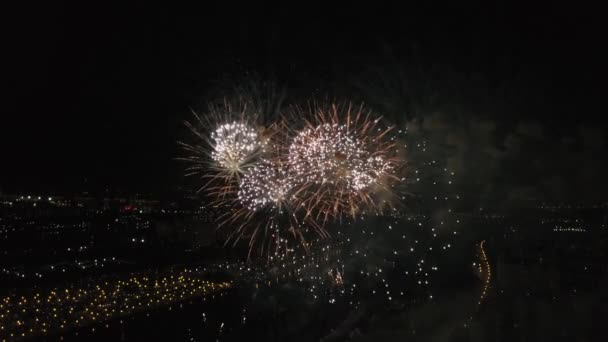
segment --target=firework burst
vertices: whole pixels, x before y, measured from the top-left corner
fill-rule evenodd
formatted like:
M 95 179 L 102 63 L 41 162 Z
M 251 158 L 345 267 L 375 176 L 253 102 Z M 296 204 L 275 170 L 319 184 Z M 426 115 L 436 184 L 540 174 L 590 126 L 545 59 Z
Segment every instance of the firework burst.
M 312 108 L 308 111 L 296 110 L 291 117 L 285 118 L 279 123 L 264 123 L 259 119 L 262 115 L 255 110 L 256 106 L 243 101 L 234 105 L 225 101 L 223 105 L 212 107 L 207 124 L 197 114 L 195 124 L 185 123 L 198 139 L 196 144 L 181 144 L 191 154 L 184 159 L 193 163 L 188 172 L 210 179 L 200 188 L 211 196 L 214 204 L 227 208 L 219 224 L 231 230 L 227 240 L 235 243 L 244 238 L 250 239 L 250 253 L 259 237 L 263 237 L 262 249 L 268 251 L 282 243 L 286 231 L 304 245 L 308 231 L 326 239 L 330 234 L 325 227 L 329 219 L 371 213 L 379 213 L 389 204 L 392 184 L 399 179 L 396 175 L 401 162 L 396 157 L 394 142 L 389 138 L 390 127 L 381 128 L 380 120 L 361 106 L 339 105 Z
M 245 97 L 239 97 L 231 100 L 225 99 L 222 103 L 210 105 L 207 111 L 200 114 L 194 113 L 194 120 L 184 122 L 186 126 L 192 134 L 189 142 L 178 142 L 187 155 L 179 159 L 191 164 L 186 169 L 186 176 L 199 176 L 204 180 L 199 188 L 199 192 L 205 190 L 206 194 L 212 197 L 214 201 L 219 200 L 223 202 L 229 200 L 238 190 L 239 180 L 246 171 L 256 164 L 266 150 L 266 146 L 270 138 L 270 130 L 259 124 L 261 116 L 259 106 L 252 100 Z
M 330 217 L 338 218 L 345 214 L 355 216 L 364 211 L 378 213 L 387 202 L 380 194 L 390 192 L 392 182 L 399 179 L 393 174 L 400 163 L 396 156 L 394 145 L 387 135 L 392 129 L 391 127 L 383 129 L 379 127 L 380 118 L 374 118 L 362 107 L 332 105 L 329 109 L 319 108 L 314 110 L 314 118 L 305 122 L 305 127 L 296 134 L 288 149 L 289 166 L 293 178 L 300 181 L 294 192 L 294 207 L 305 211 L 307 216 L 311 216 L 324 222 Z
M 217 168 L 228 175 L 237 176 L 245 171 L 246 167 L 251 164 L 251 161 L 262 146 L 258 132 L 252 127 L 246 123 L 237 121 L 232 122 L 221 125 L 212 132 L 211 137 L 213 141 L 212 146 L 211 158 L 217 164 Z
M 272 160 L 264 160 L 246 171 L 239 184 L 238 198 L 242 205 L 248 209 L 254 211 L 270 206 L 280 210 L 282 206 L 286 206 L 289 200 L 290 193 L 293 187 L 293 184 L 284 165 Z

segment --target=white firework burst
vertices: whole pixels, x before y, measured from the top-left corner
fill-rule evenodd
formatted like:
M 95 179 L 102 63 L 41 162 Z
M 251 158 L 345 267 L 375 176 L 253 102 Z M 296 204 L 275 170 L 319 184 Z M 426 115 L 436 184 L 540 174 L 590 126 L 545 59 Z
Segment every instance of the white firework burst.
M 229 175 L 235 175 L 242 174 L 247 166 L 260 150 L 262 146 L 257 130 L 244 122 L 234 121 L 219 126 L 211 135 L 213 149 L 211 153 L 211 159 L 215 162 L 218 169 L 226 171 Z
M 273 161 L 263 160 L 250 168 L 246 171 L 240 181 L 239 185 L 238 198 L 240 203 L 252 211 L 255 211 L 266 207 L 281 208 L 281 205 L 287 201 L 293 186 L 285 168 L 280 163 Z
M 309 127 L 298 133 L 289 148 L 288 160 L 291 168 L 298 179 L 317 184 L 332 184 L 352 192 L 360 191 L 370 186 L 391 169 L 391 162 L 380 155 L 375 155 L 366 149 L 365 141 L 359 138 L 353 131 L 349 131 L 348 126 L 335 123 L 326 123 L 315 127 Z

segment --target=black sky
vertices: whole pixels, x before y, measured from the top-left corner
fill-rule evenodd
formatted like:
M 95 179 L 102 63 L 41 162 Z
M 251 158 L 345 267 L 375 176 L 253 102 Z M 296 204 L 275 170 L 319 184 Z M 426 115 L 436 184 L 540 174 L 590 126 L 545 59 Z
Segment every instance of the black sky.
M 212 95 L 221 94 L 228 85 L 255 73 L 263 79 L 273 79 L 299 94 L 318 92 L 348 93 L 345 81 L 355 78 L 369 65 L 381 64 L 388 53 L 400 61 L 414 49 L 423 63 L 478 75 L 492 81 L 515 78 L 538 94 L 528 108 L 541 108 L 533 112 L 485 113 L 498 122 L 517 124 L 521 119 L 534 119 L 560 132 L 582 121 L 602 126 L 605 107 L 601 100 L 605 57 L 600 51 L 604 41 L 598 9 L 547 3 L 517 6 L 508 1 L 448 2 L 428 1 L 389 7 L 375 3 L 331 5 L 306 2 L 285 2 L 278 6 L 251 3 L 224 2 L 220 5 L 202 2 L 197 6 L 155 5 L 142 1 L 111 5 L 82 2 L 47 2 L 20 5 L 6 10 L 3 48 L 5 88 L 0 129 L 0 192 L 58 192 L 99 191 L 108 187 L 114 190 L 160 193 L 182 182 L 175 141 L 185 132 L 180 122 L 189 116 L 189 107 Z M 560 133 L 550 133 L 547 138 L 557 140 Z

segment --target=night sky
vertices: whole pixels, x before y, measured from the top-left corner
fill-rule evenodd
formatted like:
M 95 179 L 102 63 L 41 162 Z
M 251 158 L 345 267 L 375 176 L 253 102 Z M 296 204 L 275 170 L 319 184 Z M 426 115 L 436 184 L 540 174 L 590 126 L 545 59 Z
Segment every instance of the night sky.
M 602 180 L 606 168 L 605 103 L 602 98 L 605 79 L 605 56 L 600 51 L 605 39 L 601 34 L 600 10 L 552 3 L 518 6 L 505 2 L 423 2 L 398 8 L 373 3 L 333 5 L 285 1 L 279 6 L 223 2 L 221 6 L 201 1 L 199 6 L 155 5 L 142 1 L 114 6 L 76 2 L 44 2 L 5 9 L 3 49 L 5 90 L 0 121 L 0 192 L 64 193 L 114 191 L 162 194 L 183 183 L 176 142 L 187 132 L 181 122 L 191 117 L 190 108 L 203 109 L 205 101 L 228 95 L 234 86 L 251 80 L 272 81 L 285 88 L 294 101 L 313 96 L 360 99 L 380 110 L 403 103 L 403 111 L 391 118 L 395 121 L 425 120 L 453 130 L 470 132 L 460 137 L 485 136 L 460 143 L 469 149 L 463 162 L 472 175 L 490 174 L 491 191 L 504 193 L 506 188 L 538 193 L 540 197 L 563 199 L 577 194 L 584 198 L 601 198 L 606 187 Z M 380 91 L 387 99 L 369 94 L 396 75 L 407 80 L 408 88 L 394 93 Z M 495 151 L 496 163 L 470 151 L 471 147 Z M 494 127 L 478 134 L 471 129 L 480 121 Z

